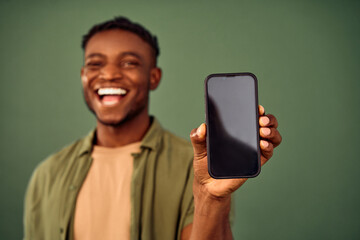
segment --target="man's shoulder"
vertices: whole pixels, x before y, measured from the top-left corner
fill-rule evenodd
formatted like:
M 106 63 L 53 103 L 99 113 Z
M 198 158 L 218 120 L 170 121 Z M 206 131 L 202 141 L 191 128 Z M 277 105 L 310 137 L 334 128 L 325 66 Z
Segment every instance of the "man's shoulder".
M 178 136 L 171 132 L 167 130 L 164 130 L 163 135 L 162 144 L 162 148 L 167 157 L 168 155 L 168 160 L 173 160 L 178 163 L 182 165 L 184 164 L 184 161 L 189 163 L 188 164 L 192 166 L 193 152 L 192 146 L 190 142 L 187 140 Z
M 80 156 L 81 152 L 86 150 L 86 148 L 90 148 L 90 146 L 86 146 L 86 141 L 87 143 L 90 133 L 89 135 L 82 138 L 78 139 L 67 145 L 61 148 L 61 149 L 45 158 L 37 167 L 37 171 L 58 171 L 60 167 L 61 168 L 66 167 L 66 163 L 68 163 L 72 161 L 74 161 Z
M 192 152 L 192 147 L 191 143 L 187 140 L 183 138 L 178 136 L 171 132 L 167 130 L 164 130 L 164 141 L 167 141 L 172 144 L 177 148 L 185 150 L 191 150 Z

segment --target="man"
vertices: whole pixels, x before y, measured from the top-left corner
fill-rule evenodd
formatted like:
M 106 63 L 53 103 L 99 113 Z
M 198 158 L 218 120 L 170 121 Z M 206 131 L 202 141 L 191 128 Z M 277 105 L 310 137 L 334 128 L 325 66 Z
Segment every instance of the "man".
M 192 145 L 161 128 L 159 122 L 148 114 L 149 91 L 157 88 L 161 78 L 161 71 L 156 62 L 159 50 L 156 38 L 141 26 L 121 17 L 95 26 L 83 38 L 84 58 L 84 65 L 81 70 L 81 76 L 85 100 L 90 110 L 95 114 L 97 122 L 96 130 L 50 157 L 39 165 L 34 172 L 28 188 L 25 203 L 25 239 L 197 239 L 232 239 L 229 218 L 231 194 L 244 183 L 247 179 L 237 179 L 217 180 L 210 177 L 207 171 L 206 140 L 206 125 L 202 124 L 190 134 Z M 260 106 L 261 161 L 262 165 L 272 156 L 273 148 L 281 143 L 281 137 L 277 130 L 277 121 L 273 115 L 264 115 L 264 109 Z

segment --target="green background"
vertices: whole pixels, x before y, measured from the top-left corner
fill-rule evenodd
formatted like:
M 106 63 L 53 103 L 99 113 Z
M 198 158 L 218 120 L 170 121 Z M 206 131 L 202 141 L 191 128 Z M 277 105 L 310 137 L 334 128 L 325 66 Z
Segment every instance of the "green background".
M 47 1 L 0 1 L 0 72 L 1 76 L 0 99 L 1 112 L 0 157 L 0 239 L 20 239 L 22 235 L 22 218 L 24 193 L 31 173 L 37 164 L 47 156 L 90 131 L 95 125 L 94 117 L 88 112 L 83 100 L 79 75 L 82 64 L 81 36 L 94 24 L 118 15 L 124 15 L 135 21 L 143 24 L 159 37 L 161 51 L 159 63 L 164 73 L 161 85 L 151 96 L 151 113 L 159 118 L 163 126 L 188 139 L 189 131 L 204 121 L 204 90 L 203 81 L 208 74 L 219 72 L 253 72 L 259 79 L 259 100 L 266 110 L 277 116 L 283 141 L 257 178 L 249 180 L 236 194 L 236 221 L 234 227 L 235 239 L 360 239 L 359 148 L 359 135 L 360 49 L 360 1 L 187 1 L 85 1 L 81 2 Z

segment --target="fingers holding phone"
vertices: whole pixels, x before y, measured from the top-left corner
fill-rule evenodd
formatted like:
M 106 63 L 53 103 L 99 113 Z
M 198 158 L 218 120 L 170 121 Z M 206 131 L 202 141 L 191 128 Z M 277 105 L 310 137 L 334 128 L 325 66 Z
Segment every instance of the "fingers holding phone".
M 259 105 L 259 132 L 261 140 L 260 139 L 261 159 L 261 165 L 262 165 L 273 156 L 273 149 L 278 146 L 281 142 L 282 138 L 278 130 L 277 131 L 278 123 L 276 117 L 271 114 L 269 114 L 265 115 L 265 110 L 263 106 Z

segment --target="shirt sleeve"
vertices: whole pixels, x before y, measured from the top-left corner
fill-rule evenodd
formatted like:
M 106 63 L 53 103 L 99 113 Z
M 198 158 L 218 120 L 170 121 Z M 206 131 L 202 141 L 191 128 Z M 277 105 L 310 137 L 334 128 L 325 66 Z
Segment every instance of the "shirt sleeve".
M 26 193 L 25 197 L 24 206 L 24 219 L 23 217 L 24 225 L 24 240 L 37 239 L 41 236 L 37 235 L 40 233 L 42 228 L 42 223 L 38 220 L 40 220 L 37 216 L 41 215 L 40 210 L 42 191 L 42 180 L 39 165 L 34 171 L 29 182 Z
M 192 163 L 193 161 L 191 159 L 191 166 L 189 166 L 188 177 L 185 187 L 184 195 L 183 200 L 182 207 L 183 211 L 182 216 L 182 223 L 180 227 L 180 231 L 178 235 L 178 239 L 180 239 L 181 235 L 181 231 L 184 230 L 182 229 L 193 222 L 194 210 L 193 186 L 194 172 L 193 173 Z
M 194 210 L 194 203 L 193 196 L 192 198 L 189 202 L 187 210 L 185 216 L 182 229 L 183 228 L 192 223 L 193 222 Z

